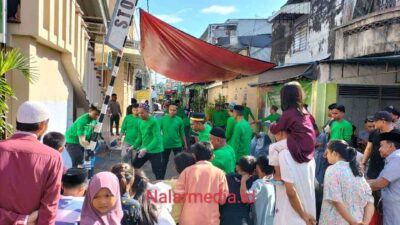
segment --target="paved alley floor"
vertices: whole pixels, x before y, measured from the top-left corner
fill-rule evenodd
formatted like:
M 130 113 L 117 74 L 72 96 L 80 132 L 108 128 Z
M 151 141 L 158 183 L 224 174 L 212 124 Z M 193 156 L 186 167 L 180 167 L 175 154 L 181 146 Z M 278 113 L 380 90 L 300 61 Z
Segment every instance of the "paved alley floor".
M 111 167 L 115 164 L 121 162 L 121 151 L 119 150 L 112 150 L 106 149 L 101 151 L 97 154 L 97 158 L 94 171 L 96 173 L 104 171 L 110 171 Z M 165 179 L 169 179 L 172 177 L 177 175 L 177 173 L 174 167 L 173 158 L 174 160 L 174 155 L 175 154 L 171 153 L 168 165 L 166 174 Z M 152 172 L 150 161 L 149 161 L 145 163 L 145 165 L 141 168 L 143 169 L 145 173 L 151 181 L 155 181 L 155 177 L 153 173 Z

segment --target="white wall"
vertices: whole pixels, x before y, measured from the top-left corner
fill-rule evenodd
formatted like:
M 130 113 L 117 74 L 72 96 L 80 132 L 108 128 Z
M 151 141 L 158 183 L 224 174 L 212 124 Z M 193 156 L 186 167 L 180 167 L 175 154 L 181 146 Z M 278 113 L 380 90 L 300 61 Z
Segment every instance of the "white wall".
M 236 20 L 232 19 L 227 21 L 229 23 L 233 23 L 237 22 L 238 23 L 237 32 L 237 36 L 246 36 L 264 34 L 272 34 L 272 24 L 267 21 L 269 20 L 265 19 L 246 19 Z

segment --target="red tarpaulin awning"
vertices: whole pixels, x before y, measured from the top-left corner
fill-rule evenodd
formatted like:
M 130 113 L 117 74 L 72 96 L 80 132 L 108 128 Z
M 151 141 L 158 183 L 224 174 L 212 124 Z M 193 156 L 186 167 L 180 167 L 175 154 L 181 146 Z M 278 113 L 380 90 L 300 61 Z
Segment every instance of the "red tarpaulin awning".
M 247 57 L 213 45 L 189 35 L 175 28 L 142 10 L 140 10 L 141 34 L 141 53 L 147 66 L 156 72 L 175 80 L 186 82 L 202 82 L 220 80 L 229 80 L 241 75 L 254 75 L 259 74 L 274 67 L 275 64 Z

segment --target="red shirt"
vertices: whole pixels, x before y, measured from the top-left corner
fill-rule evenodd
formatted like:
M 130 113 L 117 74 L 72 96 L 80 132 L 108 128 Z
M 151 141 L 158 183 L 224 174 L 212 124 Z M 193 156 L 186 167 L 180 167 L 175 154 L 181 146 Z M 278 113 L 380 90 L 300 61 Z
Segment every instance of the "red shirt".
M 2 225 L 15 224 L 36 210 L 40 210 L 36 225 L 54 225 L 58 202 L 60 195 L 62 170 L 63 166 L 61 158 L 59 153 L 53 149 L 40 143 L 35 136 L 23 133 L 17 133 L 9 139 L 0 142 L 0 220 Z
M 296 108 L 291 108 L 284 111 L 281 117 L 276 124 L 272 124 L 270 128 L 271 133 L 275 134 L 281 131 L 288 131 L 287 145 L 292 156 L 298 163 L 308 162 L 313 158 L 315 149 L 316 141 L 316 134 L 314 128 L 315 121 L 312 115 L 310 114 L 301 115 Z

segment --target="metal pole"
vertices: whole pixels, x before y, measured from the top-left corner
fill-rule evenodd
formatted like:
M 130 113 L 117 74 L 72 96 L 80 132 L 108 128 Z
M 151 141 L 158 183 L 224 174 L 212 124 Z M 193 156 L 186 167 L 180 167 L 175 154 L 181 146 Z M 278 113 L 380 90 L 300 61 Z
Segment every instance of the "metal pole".
M 150 88 L 149 92 L 150 92 L 149 96 L 150 100 L 149 98 L 150 112 L 154 113 L 153 112 L 153 104 L 152 95 L 153 91 L 152 89 L 153 83 L 153 79 L 151 75 L 151 71 L 149 70 L 148 70 L 150 74 L 149 73 L 150 81 L 150 86 L 149 90 Z
M 94 166 L 94 165 L 91 164 L 91 159 L 93 156 L 95 152 L 94 151 L 98 140 L 101 134 L 103 122 L 108 108 L 109 101 L 111 97 L 113 91 L 113 87 L 116 80 L 116 78 L 118 74 L 119 68 L 123 55 L 123 50 L 122 50 L 118 52 L 114 66 L 113 65 L 112 75 L 104 100 L 99 118 L 90 141 L 89 149 L 86 149 L 84 155 L 85 155 L 84 159 L 84 163 L 81 167 L 87 168 L 89 172 L 90 175 L 92 171 Z M 125 36 L 123 47 L 125 47 L 127 39 L 127 36 Z M 133 15 L 132 15 L 129 26 L 131 26 L 133 19 Z

